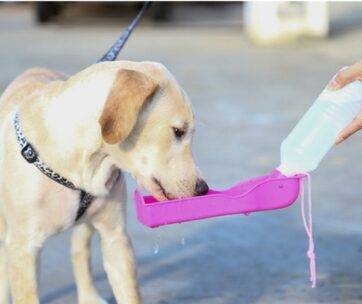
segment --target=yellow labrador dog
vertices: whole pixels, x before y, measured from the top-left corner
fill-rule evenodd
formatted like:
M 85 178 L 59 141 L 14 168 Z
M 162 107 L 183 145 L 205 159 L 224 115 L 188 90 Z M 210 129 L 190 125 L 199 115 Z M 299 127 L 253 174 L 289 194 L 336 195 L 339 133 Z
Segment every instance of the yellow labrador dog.
M 134 254 L 126 230 L 125 218 L 126 188 L 122 170 L 131 173 L 140 184 L 160 200 L 205 194 L 208 189 L 193 161 L 190 146 L 194 126 L 192 109 L 185 93 L 165 67 L 158 63 L 118 61 L 98 63 L 68 78 L 58 73 L 43 69 L 31 69 L 20 76 L 7 88 L 0 99 L 0 304 L 8 303 L 10 288 L 13 303 L 39 303 L 37 291 L 37 260 L 39 251 L 46 239 L 50 236 L 74 226 L 72 238 L 72 260 L 80 304 L 106 303 L 98 295 L 93 285 L 89 265 L 89 242 L 94 229 L 100 234 L 105 269 L 116 299 L 118 303 L 141 303 L 137 284 Z

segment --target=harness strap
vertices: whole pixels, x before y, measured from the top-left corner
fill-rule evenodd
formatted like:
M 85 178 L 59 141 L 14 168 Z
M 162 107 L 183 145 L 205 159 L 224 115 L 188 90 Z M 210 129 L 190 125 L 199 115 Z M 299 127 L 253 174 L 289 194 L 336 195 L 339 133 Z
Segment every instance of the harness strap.
M 29 163 L 35 165 L 41 172 L 54 181 L 64 186 L 73 190 L 80 191 L 80 198 L 79 207 L 77 212 L 76 221 L 83 215 L 94 199 L 93 195 L 81 189 L 76 187 L 72 182 L 61 176 L 55 172 L 49 167 L 39 159 L 37 151 L 33 147 L 27 140 L 24 135 L 20 126 L 19 115 L 17 111 L 14 116 L 14 125 L 16 136 L 21 148 L 21 153 L 25 160 Z
M 81 190 L 80 195 L 80 200 L 78 209 L 76 217 L 76 219 L 74 220 L 78 221 L 83 215 L 92 202 L 94 198 L 94 196 L 88 193 L 83 190 Z

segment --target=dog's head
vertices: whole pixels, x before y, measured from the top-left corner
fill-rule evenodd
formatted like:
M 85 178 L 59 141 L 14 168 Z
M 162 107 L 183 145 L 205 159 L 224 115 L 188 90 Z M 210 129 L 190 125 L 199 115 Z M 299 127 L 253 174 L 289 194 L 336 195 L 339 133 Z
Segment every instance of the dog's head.
M 102 111 L 99 121 L 103 140 L 108 153 L 118 167 L 131 173 L 143 187 L 159 200 L 178 198 L 205 194 L 208 190 L 208 186 L 202 178 L 194 162 L 191 150 L 191 143 L 194 130 L 194 123 L 193 114 L 190 103 L 186 95 L 169 72 L 162 65 L 153 63 L 142 63 L 135 69 L 122 68 L 118 70 Z

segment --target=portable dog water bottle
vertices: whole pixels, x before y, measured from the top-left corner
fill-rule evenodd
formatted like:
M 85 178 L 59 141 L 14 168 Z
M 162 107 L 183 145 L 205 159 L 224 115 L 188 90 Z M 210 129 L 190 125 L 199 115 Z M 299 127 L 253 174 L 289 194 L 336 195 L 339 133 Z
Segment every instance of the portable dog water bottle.
M 362 109 L 362 81 L 354 81 L 341 89 L 334 91 L 325 89 L 295 127 L 289 135 L 283 142 L 281 146 L 281 166 L 277 169 L 287 176 L 297 173 L 314 171 L 322 159 L 334 144 L 338 135 L 357 115 Z
M 235 214 L 248 214 L 252 212 L 279 209 L 289 206 L 297 200 L 300 189 L 300 181 L 305 175 L 300 174 L 289 177 L 283 176 L 279 171 L 275 170 L 269 174 L 240 182 L 229 189 L 223 190 L 214 190 L 210 189 L 206 195 L 168 201 L 159 202 L 151 196 L 143 196 L 141 192 L 137 189 L 134 196 L 136 204 L 137 214 L 138 220 L 145 225 L 152 228 L 164 225 L 214 217 L 219 216 Z
M 324 156 L 333 145 L 338 134 L 358 113 L 362 108 L 362 82 L 356 81 L 337 91 L 324 90 L 315 102 L 281 145 L 281 164 L 279 168 L 267 175 L 241 182 L 226 190 L 210 190 L 206 195 L 202 196 L 159 202 L 151 196 L 143 196 L 138 189 L 135 193 L 135 200 L 137 208 L 137 215 L 140 222 L 149 227 L 155 227 L 175 223 L 232 214 L 246 214 L 252 212 L 277 209 L 289 206 L 298 199 L 300 180 L 307 175 L 303 173 L 314 170 Z
M 362 82 L 356 81 L 337 91 L 324 90 L 311 107 L 281 145 L 281 165 L 270 174 L 241 182 L 228 189 L 219 191 L 210 189 L 206 195 L 202 196 L 159 202 L 151 196 L 145 196 L 137 189 L 134 196 L 138 220 L 145 225 L 152 228 L 164 225 L 232 214 L 248 214 L 252 212 L 278 209 L 287 207 L 294 203 L 299 196 L 300 188 L 303 187 L 302 179 L 307 176 L 308 184 L 308 216 L 305 215 L 304 191 L 302 188 L 301 204 L 302 218 L 309 242 L 307 254 L 310 262 L 310 279 L 312 283 L 312 287 L 316 287 L 316 265 L 314 249 L 312 218 L 311 182 L 308 172 L 314 170 L 325 155 L 333 145 L 338 134 L 362 110 Z

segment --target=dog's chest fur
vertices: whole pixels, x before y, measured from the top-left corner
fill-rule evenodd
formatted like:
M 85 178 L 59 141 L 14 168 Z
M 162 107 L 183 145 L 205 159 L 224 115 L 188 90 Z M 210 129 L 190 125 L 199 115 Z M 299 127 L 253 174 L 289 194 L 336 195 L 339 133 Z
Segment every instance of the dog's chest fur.
M 18 223 L 28 222 L 27 226 L 33 226 L 35 231 L 41 231 L 41 235 L 34 236 L 34 239 L 45 239 L 49 236 L 66 229 L 74 225 L 80 201 L 80 191 L 73 190 L 57 183 L 49 178 L 41 172 L 32 164 L 25 161 L 20 152 L 20 146 L 16 139 L 11 116 L 10 114 L 0 127 L 0 155 L 2 156 L 0 160 L 0 216 L 16 219 Z M 103 200 L 95 198 L 81 220 L 86 220 L 94 215 L 104 206 Z

